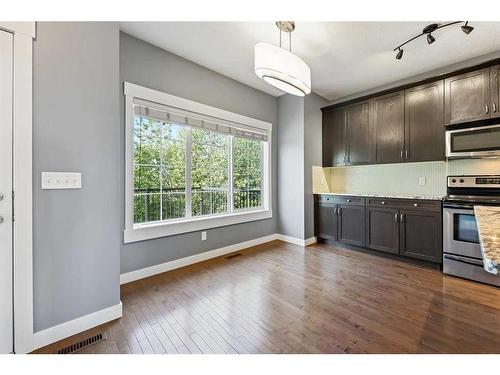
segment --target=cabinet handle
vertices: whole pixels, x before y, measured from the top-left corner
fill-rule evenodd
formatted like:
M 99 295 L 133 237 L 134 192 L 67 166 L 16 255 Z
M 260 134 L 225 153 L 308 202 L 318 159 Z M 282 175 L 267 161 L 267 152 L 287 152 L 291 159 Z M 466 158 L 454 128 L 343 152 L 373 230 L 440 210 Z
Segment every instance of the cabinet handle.
M 414 203 L 413 205 L 414 207 L 418 207 L 419 206 L 418 203 Z
M 382 201 L 381 204 L 384 205 L 387 203 L 384 201 Z
M 405 159 L 408 159 L 408 150 L 405 150 Z
M 339 208 L 337 210 L 338 215 L 341 215 L 342 210 L 343 209 Z
M 334 211 L 334 215 L 337 215 L 337 209 L 335 206 Z
M 492 105 L 493 113 L 496 113 L 496 104 L 494 101 Z
M 398 222 L 398 216 L 397 212 L 394 216 L 394 221 L 397 222 Z
M 487 114 L 489 113 L 489 108 L 488 104 L 485 104 L 486 115 Z
M 347 199 L 347 202 L 351 202 L 351 199 Z
M 400 153 L 400 158 L 403 159 L 403 150 L 401 150 Z
M 403 223 L 404 223 L 405 219 L 405 218 L 404 214 L 400 214 L 400 222 Z

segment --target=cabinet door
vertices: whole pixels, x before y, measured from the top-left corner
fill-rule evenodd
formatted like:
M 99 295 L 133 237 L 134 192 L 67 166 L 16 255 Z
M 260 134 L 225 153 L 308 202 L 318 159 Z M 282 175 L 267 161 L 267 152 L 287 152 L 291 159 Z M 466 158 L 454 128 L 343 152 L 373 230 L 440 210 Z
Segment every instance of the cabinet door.
M 338 240 L 345 243 L 363 247 L 365 246 L 365 208 L 361 206 L 338 205 Z
M 382 208 L 366 207 L 366 247 L 373 249 L 395 254 L 399 254 L 399 234 L 398 209 L 386 208 Z
M 327 204 L 317 203 L 315 209 L 315 232 L 317 237 L 322 238 L 333 240 L 337 240 L 337 219 L 336 210 L 337 206 L 333 204 Z
M 347 150 L 347 158 L 346 162 L 348 165 L 369 164 L 371 157 L 371 152 L 372 136 L 370 130 L 369 114 L 370 110 L 370 102 L 362 102 L 350 106 L 346 111 L 346 128 Z
M 491 117 L 500 117 L 500 65 L 490 67 L 490 83 L 492 108 L 491 109 Z
M 323 166 L 328 167 L 345 165 L 346 158 L 345 151 L 346 146 L 345 141 L 345 108 L 337 108 L 339 109 L 330 110 L 323 113 L 323 132 L 322 136 L 323 148 Z
M 443 80 L 405 90 L 405 150 L 404 157 L 406 161 L 426 161 L 445 160 L 445 154 L 444 99 L 444 80 Z
M 333 111 L 326 111 L 322 113 L 322 163 L 323 167 L 333 167 L 333 128 L 334 124 L 332 119 L 333 119 Z
M 400 91 L 376 98 L 372 102 L 372 114 L 373 126 L 375 134 L 375 163 L 390 163 L 403 161 L 404 143 L 404 92 Z
M 490 98 L 490 68 L 484 69 L 449 78 L 445 80 L 445 124 L 451 124 L 490 118 L 491 107 Z
M 345 165 L 346 159 L 346 150 L 345 127 L 346 123 L 345 108 L 341 108 L 339 109 L 333 110 L 332 117 L 333 126 L 332 131 L 333 158 L 333 166 L 340 166 Z
M 432 212 L 420 210 L 400 210 L 400 227 L 401 255 L 424 260 L 440 263 L 442 262 L 442 218 L 440 212 Z

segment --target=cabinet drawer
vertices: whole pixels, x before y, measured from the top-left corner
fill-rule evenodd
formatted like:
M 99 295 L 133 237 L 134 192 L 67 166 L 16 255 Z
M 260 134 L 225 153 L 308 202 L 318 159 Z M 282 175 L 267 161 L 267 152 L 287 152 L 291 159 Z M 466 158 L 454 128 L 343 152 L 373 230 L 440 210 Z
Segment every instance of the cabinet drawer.
M 322 204 L 326 204 L 330 203 L 332 204 L 336 204 L 336 202 L 334 198 L 334 196 L 330 195 L 321 195 L 317 196 L 317 201 Z
M 390 198 L 391 199 L 385 198 L 367 198 L 367 206 L 372 207 L 378 207 L 395 208 L 399 207 L 399 201 L 401 200 Z
M 323 203 L 327 203 L 347 205 L 354 206 L 364 206 L 365 204 L 365 197 L 355 196 L 333 195 L 320 195 L 318 199 L 318 202 Z
M 367 206 L 372 207 L 378 207 L 397 208 L 406 209 L 410 208 L 416 210 L 423 209 L 421 210 L 437 211 L 441 211 L 441 201 L 437 200 L 424 200 L 398 199 L 392 198 L 388 199 L 382 198 L 367 198 Z
M 353 206 L 364 206 L 365 204 L 365 199 L 364 197 L 354 196 L 335 196 L 336 200 L 336 203 L 344 205 Z
M 419 210 L 419 209 L 431 211 L 440 211 L 441 209 L 441 201 L 437 200 L 401 200 L 400 207 L 403 208 L 410 208 L 413 210 Z

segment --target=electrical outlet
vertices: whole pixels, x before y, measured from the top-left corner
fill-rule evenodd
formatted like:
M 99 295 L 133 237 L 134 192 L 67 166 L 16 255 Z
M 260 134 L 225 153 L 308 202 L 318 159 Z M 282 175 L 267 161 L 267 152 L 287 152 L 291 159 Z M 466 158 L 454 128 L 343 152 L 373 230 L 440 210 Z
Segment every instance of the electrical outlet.
M 201 233 L 201 237 L 202 241 L 205 241 L 207 238 L 207 233 L 206 231 L 202 231 Z
M 418 182 L 420 186 L 424 186 L 426 183 L 426 178 L 424 177 L 419 177 L 418 180 Z

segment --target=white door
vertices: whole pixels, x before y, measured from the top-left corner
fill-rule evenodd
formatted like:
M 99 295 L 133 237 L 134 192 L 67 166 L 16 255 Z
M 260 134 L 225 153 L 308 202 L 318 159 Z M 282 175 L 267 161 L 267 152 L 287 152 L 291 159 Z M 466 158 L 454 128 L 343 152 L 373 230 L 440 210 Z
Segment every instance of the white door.
M 12 203 L 12 126 L 13 122 L 12 113 L 13 67 L 13 35 L 0 30 L 0 353 L 13 353 L 13 227 L 12 214 L 13 210 Z

